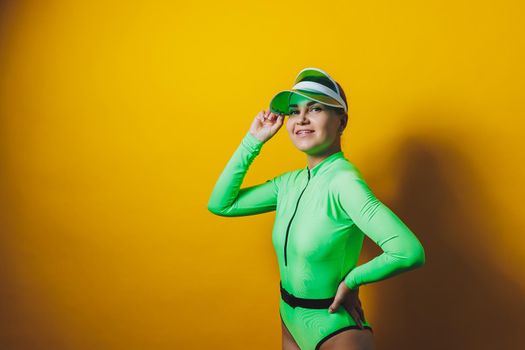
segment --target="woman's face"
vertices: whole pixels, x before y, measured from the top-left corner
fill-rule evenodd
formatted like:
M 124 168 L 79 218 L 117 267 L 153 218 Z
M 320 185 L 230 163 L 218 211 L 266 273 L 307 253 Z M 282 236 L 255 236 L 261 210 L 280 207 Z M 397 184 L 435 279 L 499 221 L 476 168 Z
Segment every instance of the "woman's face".
M 309 154 L 317 154 L 322 153 L 336 142 L 340 143 L 340 136 L 339 132 L 341 123 L 341 118 L 336 113 L 325 105 L 298 95 L 293 94 L 290 100 L 290 110 L 286 125 L 287 130 L 294 145 L 300 150 Z M 301 130 L 309 130 L 305 132 L 298 132 Z

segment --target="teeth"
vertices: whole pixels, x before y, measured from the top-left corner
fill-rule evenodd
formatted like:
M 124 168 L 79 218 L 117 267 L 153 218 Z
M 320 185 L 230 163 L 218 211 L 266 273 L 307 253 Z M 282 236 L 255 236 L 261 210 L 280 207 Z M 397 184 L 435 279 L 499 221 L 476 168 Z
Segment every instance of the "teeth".
M 306 133 L 310 133 L 314 131 L 299 131 L 298 134 Z

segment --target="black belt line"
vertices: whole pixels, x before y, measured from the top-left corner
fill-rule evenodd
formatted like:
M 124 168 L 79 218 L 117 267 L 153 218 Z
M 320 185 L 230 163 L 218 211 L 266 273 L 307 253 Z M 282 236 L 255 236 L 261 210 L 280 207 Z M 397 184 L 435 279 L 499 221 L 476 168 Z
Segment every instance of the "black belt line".
M 330 298 L 320 299 L 309 299 L 296 297 L 285 290 L 282 286 L 282 282 L 280 282 L 280 290 L 282 299 L 293 308 L 297 307 L 297 306 L 305 308 L 318 309 L 326 309 L 334 302 L 334 297 Z

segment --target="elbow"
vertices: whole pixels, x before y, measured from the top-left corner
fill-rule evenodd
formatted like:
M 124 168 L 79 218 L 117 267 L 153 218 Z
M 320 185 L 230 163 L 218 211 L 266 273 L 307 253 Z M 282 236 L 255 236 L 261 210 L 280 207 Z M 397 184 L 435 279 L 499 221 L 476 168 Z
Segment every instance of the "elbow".
M 426 256 L 425 251 L 423 247 L 419 242 L 418 245 L 412 249 L 406 260 L 406 266 L 404 266 L 408 269 L 413 269 L 421 267 L 425 264 L 426 260 Z
M 220 216 L 223 216 L 221 209 L 217 206 L 213 205 L 210 201 L 207 206 L 208 211 L 213 214 Z
M 395 253 L 391 254 L 393 258 L 397 261 L 396 263 L 401 271 L 406 271 L 418 268 L 424 265 L 426 261 L 425 251 L 423 247 L 420 242 L 416 240 L 414 243 L 407 246 L 402 250 Z
M 227 208 L 222 207 L 217 205 L 215 205 L 210 201 L 207 206 L 207 208 L 209 212 L 218 216 L 227 217 L 227 216 L 231 216 L 233 215 L 228 214 Z
M 215 203 L 214 202 L 213 198 L 210 198 L 207 204 L 207 208 L 210 213 L 221 216 L 221 211 L 219 206 Z
M 208 205 L 207 208 L 209 212 L 216 215 L 221 215 L 218 213 L 220 213 L 216 207 Z

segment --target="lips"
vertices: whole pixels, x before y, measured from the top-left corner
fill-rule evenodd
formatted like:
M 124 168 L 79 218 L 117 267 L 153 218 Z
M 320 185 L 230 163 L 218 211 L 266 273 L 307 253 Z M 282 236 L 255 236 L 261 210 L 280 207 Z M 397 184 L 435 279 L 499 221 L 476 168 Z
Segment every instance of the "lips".
M 314 131 L 315 130 L 307 129 L 300 129 L 302 130 L 299 130 L 295 133 L 300 135 L 301 134 L 313 133 Z

